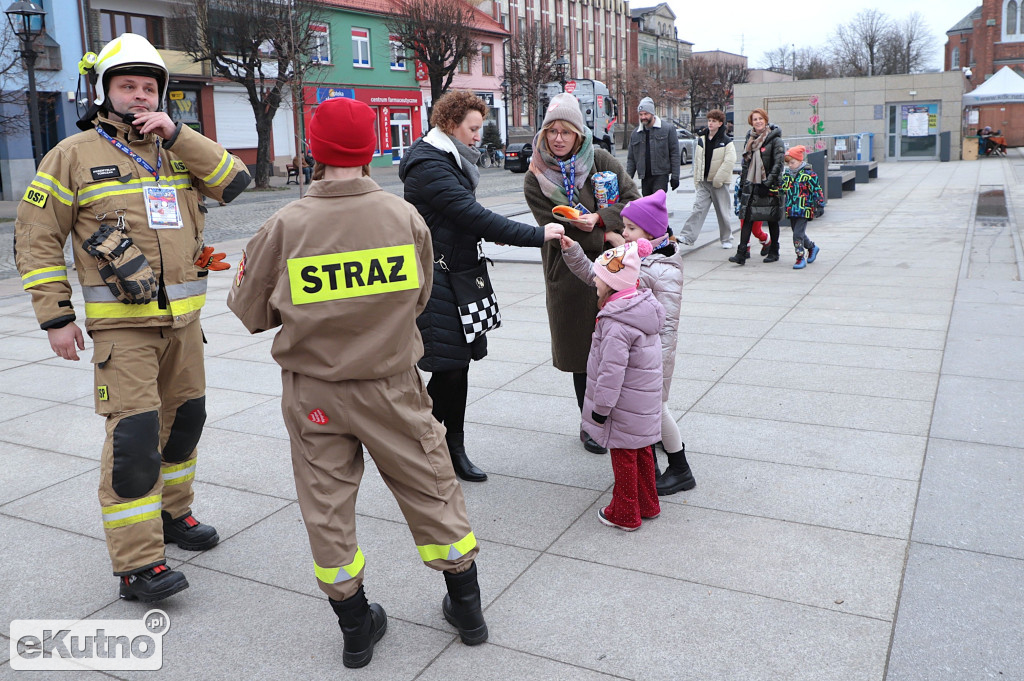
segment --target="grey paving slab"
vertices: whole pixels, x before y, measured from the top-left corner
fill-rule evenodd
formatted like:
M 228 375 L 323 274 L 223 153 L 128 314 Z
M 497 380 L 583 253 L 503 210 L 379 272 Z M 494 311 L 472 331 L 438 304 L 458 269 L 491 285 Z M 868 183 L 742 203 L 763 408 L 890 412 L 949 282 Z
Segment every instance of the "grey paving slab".
M 32 398 L 0 392 L 0 423 L 17 419 L 22 416 L 36 413 L 56 406 L 53 401 Z M 0 432 L 0 439 L 6 439 L 6 428 Z M 4 373 L 0 373 L 1 379 Z
M 1024 439 L 1020 416 L 1024 407 L 1024 382 L 970 377 L 943 375 L 940 381 L 935 403 L 935 421 L 931 433 L 932 437 L 1015 447 L 1020 446 Z
M 939 372 L 942 360 L 942 351 L 938 350 L 902 347 L 891 347 L 856 345 L 848 345 L 836 342 L 804 341 L 784 339 L 766 338 L 756 344 L 746 357 L 758 359 L 774 359 L 796 357 L 810 364 L 819 364 L 889 369 L 924 372 Z
M 449 681 L 454 678 L 471 679 L 478 681 L 507 681 L 512 673 L 518 678 L 534 681 L 609 681 L 623 677 L 593 671 L 577 664 L 561 662 L 530 653 L 525 653 L 494 645 L 487 646 L 486 651 L 460 645 L 451 645 L 416 679 L 420 681 Z
M 780 318 L 805 297 L 806 293 L 802 292 L 792 293 L 783 293 L 773 290 L 769 293 L 760 295 L 752 295 L 749 290 L 722 291 L 697 286 L 704 281 L 695 281 L 690 284 L 684 285 L 682 303 L 684 310 L 697 312 L 706 316 L 725 316 L 739 318 L 762 319 Z
M 250 392 L 274 396 L 281 396 L 281 372 L 279 366 L 271 363 L 233 359 L 222 357 L 206 358 L 205 364 L 207 379 L 207 385 L 211 387 Z
M 1024 672 L 1024 630 L 1019 626 L 1024 614 L 1024 600 L 1020 596 L 1020 585 L 1024 577 L 1024 561 L 996 556 L 913 543 L 910 548 L 904 587 L 893 638 L 887 677 L 887 681 L 959 681 L 963 679 L 1000 679 L 1019 678 Z
M 497 388 L 506 387 L 517 378 L 536 368 L 535 364 L 504 361 L 488 357 L 483 360 L 475 362 L 471 366 L 468 376 L 469 384 L 479 387 L 490 388 Z
M 943 372 L 950 375 L 967 376 L 1005 380 L 1024 381 L 1024 354 L 1020 350 L 1020 338 L 1024 336 L 1024 329 L 1022 333 L 1015 336 L 1001 335 L 985 335 L 967 332 L 950 336 L 946 345 L 943 364 Z
M 725 335 L 714 335 L 707 333 L 702 333 L 697 329 L 685 331 L 681 327 L 677 337 L 677 350 L 685 350 L 686 353 L 693 354 L 711 355 L 717 357 L 727 357 L 738 358 L 746 354 L 759 340 L 760 336 L 751 336 L 741 337 Z
M 948 327 L 949 318 L 947 314 L 898 313 L 894 312 L 870 310 L 856 310 L 825 308 L 815 308 L 808 306 L 801 306 L 793 309 L 786 317 L 786 321 L 807 323 L 830 324 L 845 326 L 858 326 L 881 327 L 897 329 L 919 329 L 937 331 L 943 331 Z
M 743 416 L 749 414 L 750 404 L 756 404 L 773 418 L 794 423 L 824 425 L 918 435 L 927 435 L 932 411 L 932 402 L 823 392 L 776 387 L 768 388 L 756 386 L 719 383 L 693 406 L 694 411 Z
M 214 426 L 208 426 L 204 430 L 199 446 L 199 459 L 197 463 L 197 474 L 200 480 L 207 481 L 218 485 L 294 501 L 296 495 L 291 464 L 290 443 L 285 437 L 267 437 L 245 432 L 227 430 Z
M 342 640 L 336 617 L 325 599 L 302 595 L 192 565 L 189 572 L 190 588 L 164 603 L 163 608 L 171 618 L 171 628 L 165 636 L 165 652 L 161 677 L 217 680 L 228 679 L 284 678 L 295 679 L 333 678 L 345 673 L 341 660 Z M 412 679 L 454 639 L 452 635 L 390 617 L 387 634 L 375 648 L 372 664 L 359 672 L 359 679 L 377 680 Z M 99 613 L 96 617 L 113 618 L 142 616 L 145 606 L 119 601 Z M 119 672 L 124 679 L 141 680 L 152 678 L 152 672 Z
M 287 439 L 288 435 L 281 412 L 279 391 L 277 397 L 243 410 L 215 421 L 209 421 L 210 425 L 225 430 L 230 430 L 242 433 L 251 433 L 269 438 Z
M 546 548 L 612 484 L 611 467 L 606 458 L 602 460 L 590 453 L 594 466 L 604 470 L 606 483 L 600 490 L 555 484 L 524 478 L 489 474 L 489 479 L 482 483 L 461 483 L 474 533 L 479 539 L 502 543 L 538 551 Z M 404 518 L 396 501 L 372 465 L 367 465 L 360 491 L 356 512 L 404 524 Z M 532 504 L 545 509 L 544 514 L 538 514 L 528 523 L 523 523 L 518 515 L 509 513 L 508 509 L 521 504 L 523 499 L 530 499 Z
M 205 357 L 212 357 L 221 356 L 234 351 L 249 347 L 264 341 L 263 337 L 258 335 L 248 336 L 215 332 L 208 330 L 204 330 L 204 334 L 207 340 L 207 344 L 205 348 Z
M 270 402 L 279 403 L 279 397 L 247 392 L 208 387 L 206 391 L 206 401 L 207 423 L 212 424 L 220 420 L 254 407 Z
M 532 306 L 508 305 L 502 300 L 498 302 L 501 306 L 501 312 L 503 324 L 524 321 L 539 323 L 548 323 L 548 315 L 546 309 Z
M 20 360 L 4 359 L 0 358 L 0 377 L 2 377 L 2 373 L 8 369 L 24 364 L 26 362 L 24 360 Z
M 517 392 L 543 394 L 576 399 L 571 374 L 559 370 L 550 364 L 543 364 L 532 368 L 505 384 L 505 389 Z M 475 365 L 470 371 L 471 378 L 475 369 Z
M 907 300 L 939 304 L 946 303 L 948 312 L 949 302 L 957 289 L 956 282 L 950 282 L 942 286 L 906 286 L 894 287 L 886 285 L 879 285 L 869 281 L 862 281 L 856 284 L 847 282 L 836 282 L 830 277 L 813 288 L 814 296 L 844 297 L 870 301 L 881 305 L 886 301 L 896 301 Z
M 610 464 L 607 457 L 591 454 L 584 449 L 577 436 L 534 432 L 527 437 L 518 429 L 472 423 L 465 435 L 466 448 L 471 459 L 487 473 L 592 490 L 605 491 L 610 485 Z M 473 485 L 463 482 L 464 488 L 472 489 Z
M 273 336 L 268 334 L 261 334 L 248 337 L 256 340 L 256 342 L 231 350 L 218 356 L 226 359 L 231 359 L 268 364 L 279 366 L 274 361 L 271 352 L 273 341 Z
M 99 460 L 105 436 L 104 418 L 96 415 L 92 408 L 69 405 L 54 405 L 34 409 L 31 413 L 4 422 L 1 438 L 5 441 L 76 456 Z M 59 428 L 45 427 L 49 424 L 60 424 Z
M 11 619 L 67 619 L 85 617 L 117 599 L 117 581 L 112 575 L 105 541 L 16 518 L 0 511 L 3 530 L 0 534 L 0 555 L 4 556 L 0 577 L 0 591 L 5 595 L 0 601 L 0 617 L 6 632 Z M 54 570 L 54 560 L 60 555 L 74 557 L 74 572 L 88 577 L 68 579 L 65 570 Z
M 697 381 L 679 378 L 673 378 L 671 383 L 668 404 L 671 412 L 681 413 L 690 409 L 713 387 L 714 383 L 710 381 Z
M 931 401 L 934 396 L 939 376 L 933 373 L 836 366 L 816 365 L 812 368 L 790 357 L 790 361 L 742 359 L 723 377 L 722 382 L 750 385 L 820 391 L 843 394 L 869 396 L 924 401 Z
M 767 319 L 757 319 L 735 318 L 719 316 L 690 315 L 685 307 L 679 321 L 679 330 L 685 330 L 689 333 L 698 333 L 716 336 L 732 336 L 758 338 L 762 337 L 778 320 L 778 316 Z
M 569 398 L 546 395 L 530 395 L 526 400 L 524 394 L 507 390 L 494 390 L 468 407 L 466 417 L 467 422 L 509 427 L 525 430 L 578 436 L 580 423 L 580 413 L 575 397 Z
M 670 680 L 680 678 L 682 664 L 687 678 L 708 679 L 855 681 L 881 678 L 890 625 L 886 622 L 744 594 L 578 560 L 544 556 L 487 611 L 493 642 L 512 649 L 527 650 L 542 657 L 630 679 Z M 661 612 L 670 613 L 665 626 L 651 627 L 647 611 L 637 593 L 657 598 Z M 530 606 L 534 603 L 545 603 L 543 610 Z
M 738 357 L 723 355 L 715 355 L 695 354 L 691 348 L 680 343 L 677 349 L 676 361 L 673 373 L 673 383 L 677 379 L 683 379 L 701 381 L 716 381 L 726 374 L 737 361 Z
M 534 341 L 496 337 L 488 340 L 488 355 L 500 360 L 533 364 L 551 363 L 551 347 L 549 341 Z
M 886 620 L 893 618 L 907 542 L 885 537 L 672 503 L 663 503 L 661 517 L 644 523 L 639 532 L 626 533 L 599 525 L 597 509 L 610 501 L 610 493 L 600 500 L 558 540 L 548 553 L 589 561 L 812 606 Z M 688 496 L 699 500 L 700 485 Z
M 50 347 L 45 333 L 41 331 L 36 336 L 13 335 L 7 335 L 0 337 L 0 358 L 11 360 L 19 360 L 27 362 L 34 362 L 52 357 L 54 353 Z M 24 326 L 20 321 L 8 320 L 12 331 L 16 329 L 15 324 L 23 330 Z
M 661 498 L 661 504 L 680 503 L 700 507 L 903 539 L 909 539 L 918 482 L 862 474 L 712 455 L 691 458 L 698 489 Z
M 894 329 L 881 327 L 849 326 L 795 322 L 784 320 L 775 325 L 767 334 L 767 338 L 812 342 L 836 343 L 841 344 L 921 349 L 942 351 L 946 338 L 945 330 Z
M 929 444 L 925 467 L 922 477 L 913 537 L 914 541 L 1024 559 L 1024 514 L 1020 514 L 1021 500 L 1024 496 L 1024 449 L 1000 447 L 963 442 L 932 439 Z
M 18 445 L 3 446 L 5 466 L 0 467 L 0 509 L 5 504 L 34 493 L 97 467 L 96 461 Z
M 4 371 L 0 376 L 3 381 L 3 390 L 8 393 L 22 396 L 55 401 L 73 400 L 93 393 L 93 374 L 57 366 L 42 364 L 26 364 Z M 80 361 L 88 364 L 91 352 Z
M 699 459 L 693 459 L 693 452 L 720 455 L 910 480 L 919 479 L 927 441 L 926 437 L 866 430 L 802 424 L 798 426 L 779 420 L 756 403 L 750 403 L 747 413 L 743 417 L 690 411 L 679 420 L 680 429 L 687 447 L 688 458 L 699 466 Z
M 0 634 L 0 678 L 6 673 L 11 673 L 9 665 L 5 664 L 10 657 L 9 649 L 10 639 L 8 636 Z
M 950 335 L 976 335 L 980 334 L 1005 336 L 1019 339 L 1024 332 L 1024 305 L 1002 304 L 972 302 L 968 304 L 956 304 L 950 324 Z
M 931 300 L 902 297 L 894 299 L 844 295 L 829 295 L 816 289 L 798 304 L 802 308 L 883 313 L 949 317 L 951 306 L 948 294 Z

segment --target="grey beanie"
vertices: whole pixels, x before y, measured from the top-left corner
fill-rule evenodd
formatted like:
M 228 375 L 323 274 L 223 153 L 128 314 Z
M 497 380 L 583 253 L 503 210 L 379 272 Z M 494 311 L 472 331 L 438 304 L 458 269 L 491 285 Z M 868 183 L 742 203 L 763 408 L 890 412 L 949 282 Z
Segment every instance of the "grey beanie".
M 655 108 L 655 104 L 652 98 L 648 97 L 644 97 L 640 102 L 637 109 L 638 112 L 647 112 L 653 115 L 656 115 Z
M 573 94 L 563 92 L 552 98 L 545 114 L 542 127 L 546 126 L 553 121 L 562 120 L 571 124 L 579 130 L 581 134 L 585 132 L 587 128 L 584 122 L 579 102 Z

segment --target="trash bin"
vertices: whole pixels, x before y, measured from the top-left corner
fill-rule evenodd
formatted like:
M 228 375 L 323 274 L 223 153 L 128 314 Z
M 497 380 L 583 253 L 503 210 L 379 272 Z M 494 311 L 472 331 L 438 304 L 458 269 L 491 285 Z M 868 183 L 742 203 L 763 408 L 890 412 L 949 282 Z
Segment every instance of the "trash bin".
M 978 160 L 978 145 L 979 139 L 975 136 L 970 136 L 962 138 L 962 159 L 966 161 L 974 161 Z
M 951 158 L 951 133 L 948 131 L 942 131 L 939 135 L 939 158 L 940 162 L 949 162 Z

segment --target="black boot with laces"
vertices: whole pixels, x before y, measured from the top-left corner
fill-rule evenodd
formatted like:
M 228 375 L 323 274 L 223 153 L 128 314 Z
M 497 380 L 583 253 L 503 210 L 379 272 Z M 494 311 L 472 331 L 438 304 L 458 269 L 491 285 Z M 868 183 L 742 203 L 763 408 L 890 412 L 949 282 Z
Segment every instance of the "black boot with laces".
M 130 600 L 138 600 L 144 603 L 160 601 L 189 587 L 187 580 L 182 573 L 169 569 L 166 565 L 162 564 L 120 577 L 120 588 L 119 595 L 121 599 Z

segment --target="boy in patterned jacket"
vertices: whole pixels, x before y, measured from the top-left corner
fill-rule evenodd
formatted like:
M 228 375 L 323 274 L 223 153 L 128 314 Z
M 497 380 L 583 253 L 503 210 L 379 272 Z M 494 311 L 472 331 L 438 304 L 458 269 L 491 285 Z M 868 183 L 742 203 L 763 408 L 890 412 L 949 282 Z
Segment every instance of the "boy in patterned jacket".
M 784 160 L 786 168 L 779 187 L 784 197 L 785 215 L 789 218 L 793 233 L 793 239 L 796 255 L 795 269 L 803 269 L 809 263 L 813 263 L 821 249 L 806 236 L 807 223 L 814 217 L 815 210 L 824 205 L 823 193 L 817 176 L 813 170 L 804 160 L 806 148 L 802 146 L 794 146 L 785 152 Z

